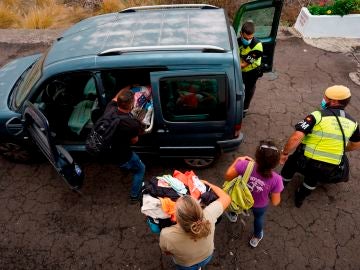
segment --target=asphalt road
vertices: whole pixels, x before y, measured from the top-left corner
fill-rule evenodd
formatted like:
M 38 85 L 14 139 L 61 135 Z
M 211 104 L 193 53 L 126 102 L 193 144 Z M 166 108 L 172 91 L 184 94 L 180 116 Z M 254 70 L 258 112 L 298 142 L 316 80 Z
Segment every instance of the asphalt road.
M 14 164 L 0 158 L 0 269 L 171 269 L 171 261 L 169 257 L 162 255 L 158 246 L 158 236 L 150 233 L 138 206 L 129 204 L 127 200 L 130 186 L 131 175 L 122 173 L 114 165 L 101 165 L 83 160 L 86 178 L 82 196 L 68 190 L 51 166 L 46 163 L 37 163 L 30 165 Z M 360 152 L 350 153 L 351 179 L 349 183 L 324 186 L 317 189 L 299 210 L 293 206 L 293 191 L 302 178 L 298 174 L 282 194 L 282 202 L 279 207 L 270 207 L 267 215 L 264 239 L 256 249 L 252 249 L 247 245 L 252 228 L 252 217 L 244 217 L 243 222 L 231 223 L 224 219 L 217 225 L 214 258 L 206 269 L 360 269 L 359 249 L 360 245 L 360 187 L 358 183 L 360 176 Z M 309 46 L 299 38 L 285 35 L 277 44 L 275 62 L 275 73 L 265 75 L 259 81 L 250 112 L 243 122 L 244 143 L 237 152 L 223 155 L 212 168 L 195 172 L 202 178 L 221 185 L 223 173 L 237 155 L 252 155 L 259 140 L 270 137 L 282 145 L 293 130 L 293 125 L 314 109 L 319 107 L 324 88 L 334 84 L 344 84 L 351 88 L 353 96 L 347 111 L 360 121 L 359 105 L 360 88 L 349 79 L 348 73 L 356 70 L 357 63 L 351 54 L 329 52 Z M 16 57 L 46 50 L 48 43 L 14 44 L 2 42 L 0 46 L 0 66 Z M 181 164 L 170 161 L 146 160 L 147 169 L 146 178 L 159 174 L 170 173 L 175 169 L 186 170 Z

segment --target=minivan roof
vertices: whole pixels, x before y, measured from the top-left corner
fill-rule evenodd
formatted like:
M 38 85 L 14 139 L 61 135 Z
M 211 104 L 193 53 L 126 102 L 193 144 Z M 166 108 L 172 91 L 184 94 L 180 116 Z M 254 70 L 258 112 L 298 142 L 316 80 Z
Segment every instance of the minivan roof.
M 92 17 L 76 24 L 72 27 L 64 32 L 48 53 L 45 65 L 49 65 L 55 62 L 87 56 L 97 55 L 104 51 L 116 48 L 130 47 L 134 48 L 158 46 L 178 46 L 207 45 L 219 47 L 227 51 L 231 49 L 231 42 L 229 36 L 229 27 L 225 13 L 223 9 L 205 5 L 206 8 L 201 8 L 202 5 L 180 5 L 176 6 L 165 6 L 169 8 L 161 8 L 157 9 L 153 7 L 128 9 L 118 13 L 113 13 Z

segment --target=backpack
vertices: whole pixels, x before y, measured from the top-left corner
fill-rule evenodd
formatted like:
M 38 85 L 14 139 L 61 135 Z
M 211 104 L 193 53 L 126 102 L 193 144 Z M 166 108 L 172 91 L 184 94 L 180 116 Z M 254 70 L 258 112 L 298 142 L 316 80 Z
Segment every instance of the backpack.
M 231 196 L 231 202 L 228 208 L 229 211 L 239 214 L 246 210 L 250 209 L 254 205 L 254 200 L 250 191 L 247 185 L 248 180 L 250 176 L 254 166 L 254 162 L 250 161 L 247 166 L 246 170 L 243 176 L 239 175 L 232 180 L 224 183 L 223 186 L 223 190 Z
M 87 152 L 94 156 L 104 153 L 111 151 L 112 138 L 119 124 L 122 119 L 125 119 L 129 116 L 125 115 L 120 115 L 113 111 L 108 112 L 110 113 L 105 114 L 97 121 L 87 137 L 86 142 L 86 148 Z

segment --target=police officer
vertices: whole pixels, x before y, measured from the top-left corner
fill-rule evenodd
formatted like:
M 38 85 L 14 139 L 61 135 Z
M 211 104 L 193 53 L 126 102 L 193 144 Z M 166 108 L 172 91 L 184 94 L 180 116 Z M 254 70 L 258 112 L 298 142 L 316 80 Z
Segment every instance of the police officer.
M 248 21 L 243 24 L 241 31 L 241 35 L 238 39 L 239 51 L 241 68 L 243 80 L 245 87 L 245 94 L 244 107 L 243 111 L 245 115 L 248 110 L 250 103 L 255 91 L 257 79 L 262 76 L 261 65 L 261 58 L 263 54 L 263 48 L 262 44 L 258 39 L 254 37 L 255 30 L 255 26 L 253 22 Z
M 284 184 L 288 183 L 296 172 L 301 172 L 304 176 L 303 184 L 299 187 L 295 193 L 295 206 L 300 208 L 304 200 L 316 187 L 318 182 L 326 182 L 330 174 L 340 164 L 344 151 L 351 151 L 360 148 L 360 134 L 358 124 L 344 109 L 349 103 L 351 96 L 349 88 L 341 85 L 335 85 L 326 89 L 321 104 L 322 110 L 313 112 L 304 119 L 295 125 L 296 131 L 291 135 L 281 153 L 280 163 L 284 165 L 281 172 L 283 178 Z M 288 155 L 295 149 L 297 150 L 291 155 Z M 339 127 L 340 122 L 343 132 Z M 343 133 L 345 138 L 345 143 L 343 139 Z

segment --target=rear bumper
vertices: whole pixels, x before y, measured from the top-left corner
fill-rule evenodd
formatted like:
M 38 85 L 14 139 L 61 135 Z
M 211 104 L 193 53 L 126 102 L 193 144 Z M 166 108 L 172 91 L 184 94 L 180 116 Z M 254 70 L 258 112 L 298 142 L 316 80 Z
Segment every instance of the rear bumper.
M 225 152 L 223 153 L 234 151 L 239 147 L 243 140 L 244 136 L 244 134 L 242 133 L 240 133 L 239 137 L 238 137 L 234 139 L 222 141 L 217 141 L 217 143 L 221 152 Z

